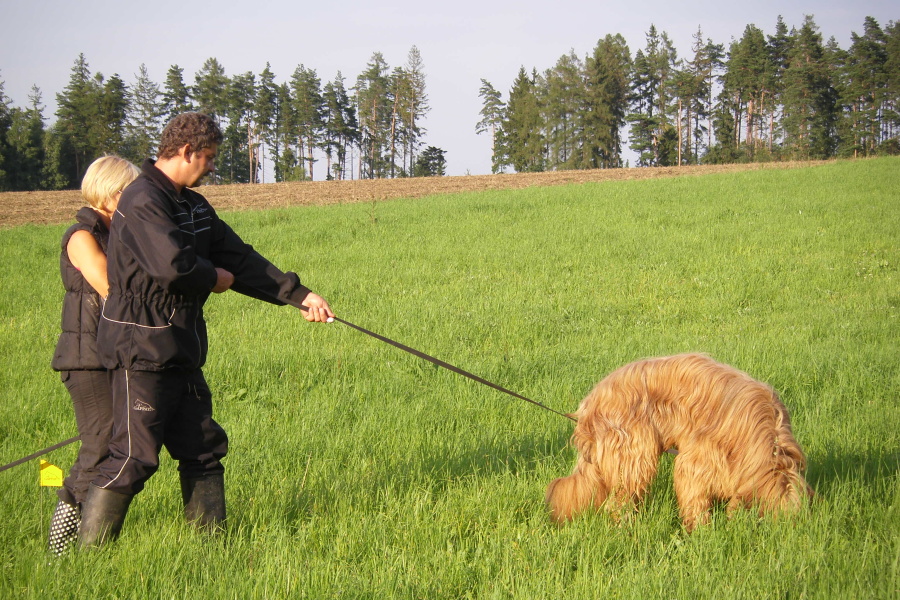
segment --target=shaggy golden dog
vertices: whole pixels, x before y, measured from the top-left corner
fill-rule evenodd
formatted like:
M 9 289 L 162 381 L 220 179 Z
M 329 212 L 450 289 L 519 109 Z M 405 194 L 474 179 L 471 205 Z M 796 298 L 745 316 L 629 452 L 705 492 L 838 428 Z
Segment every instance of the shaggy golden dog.
M 699 353 L 635 361 L 614 371 L 596 385 L 573 416 L 578 420 L 571 440 L 579 455 L 572 475 L 554 480 L 547 489 L 546 501 L 553 519 L 561 523 L 590 507 L 605 508 L 615 514 L 640 502 L 656 473 L 660 455 L 668 449 L 678 448 L 674 464 L 674 487 L 683 524 L 688 531 L 709 520 L 711 504 L 716 500 L 728 501 L 727 510 L 755 506 L 761 511 L 796 511 L 813 492 L 804 479 L 805 456 L 792 434 L 788 413 L 774 390 L 744 373 Z

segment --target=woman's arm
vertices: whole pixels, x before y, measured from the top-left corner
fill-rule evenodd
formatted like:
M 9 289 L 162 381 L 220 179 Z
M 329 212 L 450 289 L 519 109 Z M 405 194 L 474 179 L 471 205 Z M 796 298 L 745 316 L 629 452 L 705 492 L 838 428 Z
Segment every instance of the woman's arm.
M 67 245 L 67 251 L 70 261 L 80 272 L 93 289 L 98 292 L 100 296 L 105 298 L 108 294 L 107 263 L 107 258 L 94 237 L 87 230 L 80 230 L 72 234 Z

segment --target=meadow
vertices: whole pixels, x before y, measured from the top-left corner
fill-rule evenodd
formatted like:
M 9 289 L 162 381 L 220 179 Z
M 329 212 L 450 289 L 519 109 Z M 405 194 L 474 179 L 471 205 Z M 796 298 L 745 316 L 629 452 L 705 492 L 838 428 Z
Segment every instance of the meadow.
M 549 523 L 542 499 L 548 481 L 572 470 L 571 421 L 451 373 L 339 324 L 309 325 L 295 311 L 227 293 L 206 303 L 211 352 L 205 371 L 216 398 L 216 417 L 230 435 L 226 480 L 229 513 L 227 534 L 210 538 L 183 523 L 176 467 L 163 451 L 163 466 L 132 504 L 121 538 L 108 547 L 55 560 L 46 552 L 47 525 L 56 501 L 54 488 L 39 487 L 37 460 L 0 473 L 0 598 L 900 598 L 900 158 L 825 163 L 805 168 L 437 195 L 414 199 L 222 213 L 235 230 L 281 268 L 294 270 L 345 319 L 477 374 L 561 412 L 572 411 L 595 382 L 623 363 L 649 356 L 701 350 L 775 386 L 791 413 L 795 436 L 807 454 L 816 501 L 794 518 L 778 519 L 743 512 L 729 519 L 718 506 L 711 522 L 688 536 L 681 527 L 671 486 L 671 456 L 666 455 L 648 500 L 630 520 L 618 525 L 602 514 L 586 516 L 562 528 Z M 23 225 L 0 230 L 0 465 L 76 434 L 68 394 L 49 365 L 58 332 L 61 295 L 57 260 L 63 225 Z M 44 457 L 67 470 L 77 451 L 72 444 Z

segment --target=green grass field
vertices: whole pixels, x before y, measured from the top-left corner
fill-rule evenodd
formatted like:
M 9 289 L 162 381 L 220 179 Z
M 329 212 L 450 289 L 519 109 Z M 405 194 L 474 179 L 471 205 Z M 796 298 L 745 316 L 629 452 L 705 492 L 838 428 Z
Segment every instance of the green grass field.
M 681 528 L 671 487 L 671 456 L 666 456 L 648 501 L 631 521 L 618 526 L 604 515 L 590 515 L 562 528 L 549 524 L 542 502 L 545 485 L 574 466 L 570 421 L 436 367 L 342 325 L 308 325 L 296 311 L 225 293 L 207 302 L 211 350 L 205 372 L 216 396 L 217 418 L 230 434 L 231 448 L 227 461 L 228 534 L 211 539 L 183 524 L 175 464 L 164 454 L 163 466 L 133 503 L 120 540 L 100 550 L 53 561 L 44 546 L 56 490 L 39 487 L 37 461 L 0 473 L 0 598 L 898 598 L 900 588 L 900 159 L 879 159 L 798 169 L 432 197 L 424 199 L 226 214 L 227 221 L 278 266 L 296 271 L 346 319 L 461 367 L 560 411 L 572 411 L 597 380 L 626 362 L 649 356 L 700 350 L 774 385 L 791 412 L 795 435 L 809 457 L 808 478 L 819 500 L 794 519 L 759 519 L 748 512 L 729 519 L 717 508 L 711 524 L 688 536 Z M 77 434 L 68 395 L 49 365 L 59 326 L 58 241 L 65 227 L 24 226 L 0 231 L 0 465 Z M 74 461 L 74 444 L 45 457 L 65 469 Z

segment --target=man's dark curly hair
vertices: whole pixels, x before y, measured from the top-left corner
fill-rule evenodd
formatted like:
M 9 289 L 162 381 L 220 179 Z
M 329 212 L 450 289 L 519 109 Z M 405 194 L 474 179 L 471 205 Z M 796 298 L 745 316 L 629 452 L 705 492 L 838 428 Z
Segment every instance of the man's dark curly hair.
M 223 135 L 219 126 L 213 117 L 199 112 L 186 112 L 176 116 L 167 124 L 162 134 L 157 154 L 159 159 L 165 159 L 170 158 L 178 154 L 179 149 L 189 143 L 194 153 L 221 143 L 223 139 Z

